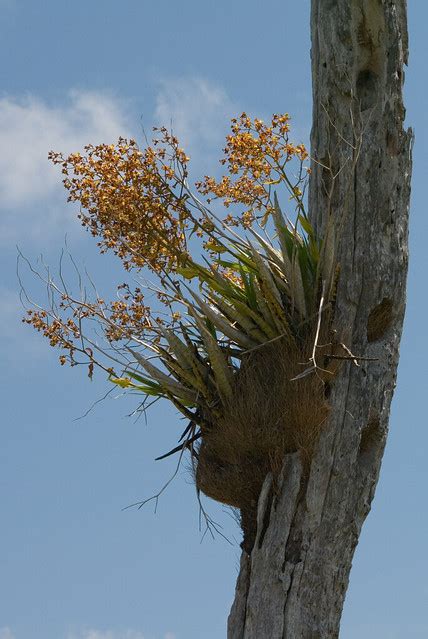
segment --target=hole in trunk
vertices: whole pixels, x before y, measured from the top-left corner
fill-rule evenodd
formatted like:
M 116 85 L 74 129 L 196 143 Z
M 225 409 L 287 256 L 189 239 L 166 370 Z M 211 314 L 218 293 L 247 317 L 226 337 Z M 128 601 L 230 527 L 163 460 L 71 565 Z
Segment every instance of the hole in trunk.
M 366 426 L 362 429 L 359 450 L 359 456 L 360 462 L 363 460 L 370 460 L 372 456 L 377 455 L 380 444 L 383 445 L 383 440 L 384 434 L 380 424 L 379 416 L 375 416 L 370 418 Z
M 377 98 L 377 91 L 378 77 L 374 72 L 369 69 L 365 69 L 359 72 L 356 84 L 356 90 L 358 99 L 360 103 L 361 111 L 364 111 L 374 106 Z
M 391 299 L 385 297 L 382 301 L 371 310 L 367 322 L 367 336 L 368 342 L 373 342 L 379 340 L 384 336 L 391 324 L 393 317 L 393 304 Z

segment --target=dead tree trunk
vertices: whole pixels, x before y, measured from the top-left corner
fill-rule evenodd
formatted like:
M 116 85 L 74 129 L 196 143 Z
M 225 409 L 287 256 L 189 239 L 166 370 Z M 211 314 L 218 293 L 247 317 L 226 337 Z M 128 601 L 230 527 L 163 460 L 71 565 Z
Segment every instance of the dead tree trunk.
M 257 541 L 250 556 L 243 552 L 235 599 L 228 623 L 228 639 L 332 639 L 337 637 L 353 554 L 376 487 L 387 434 L 390 404 L 394 389 L 405 304 L 405 285 L 407 265 L 407 225 L 410 190 L 412 132 L 403 130 L 404 110 L 402 101 L 403 65 L 407 63 L 406 0 L 312 0 L 311 22 L 313 91 L 312 168 L 309 203 L 311 219 L 322 236 L 330 219 L 334 230 L 336 260 L 340 267 L 334 317 L 337 338 L 358 355 L 377 360 L 360 362 L 359 366 L 346 361 L 330 388 L 331 413 L 318 443 L 307 479 L 304 475 L 298 453 L 287 455 L 277 491 L 272 499 L 271 477 L 267 476 L 259 501 Z

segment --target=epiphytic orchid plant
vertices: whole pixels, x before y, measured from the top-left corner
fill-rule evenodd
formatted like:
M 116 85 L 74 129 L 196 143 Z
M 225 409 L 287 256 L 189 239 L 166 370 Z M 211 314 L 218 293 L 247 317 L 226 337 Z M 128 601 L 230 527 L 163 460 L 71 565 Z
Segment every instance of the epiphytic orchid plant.
M 176 138 L 164 128 L 154 130 L 153 144 L 141 150 L 135 141 L 120 138 L 116 145 L 86 146 L 84 155 L 50 152 L 50 159 L 62 169 L 69 202 L 79 202 L 81 222 L 97 240 L 102 253 L 111 250 L 121 259 L 125 270 L 155 278 L 155 283 L 133 287 L 121 283 L 116 299 L 76 297 L 49 276 L 50 306 L 30 308 L 24 321 L 43 333 L 53 346 L 61 348 L 60 364 L 86 363 L 91 377 L 96 366 L 104 370 L 112 383 L 148 397 L 168 399 L 190 421 L 173 453 L 189 449 L 196 460 L 209 433 L 225 416 L 234 397 L 243 361 L 255 352 L 276 341 L 285 347 L 284 352 L 300 353 L 301 372 L 294 370 L 296 381 L 318 371 L 313 351 L 309 368 L 305 347 L 320 327 L 320 299 L 327 300 L 334 281 L 334 262 L 331 243 L 319 241 L 308 219 L 304 205 L 308 154 L 304 146 L 292 144 L 289 138 L 289 115 L 274 115 L 268 125 L 244 114 L 233 120 L 221 163 L 227 171 L 222 178 L 205 177 L 192 190 L 188 178 L 188 158 Z M 102 340 L 92 337 L 87 325 L 93 321 L 102 332 Z

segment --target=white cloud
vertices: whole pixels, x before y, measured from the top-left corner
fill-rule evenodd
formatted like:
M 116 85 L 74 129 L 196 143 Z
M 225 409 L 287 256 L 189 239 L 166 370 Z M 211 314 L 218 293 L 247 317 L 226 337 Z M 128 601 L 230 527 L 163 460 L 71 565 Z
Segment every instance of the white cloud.
M 0 100 L 0 144 L 3 151 L 0 157 L 0 203 L 6 207 L 17 207 L 49 196 L 60 182 L 58 170 L 53 167 L 47 158 L 49 150 L 60 150 L 66 153 L 80 149 L 87 143 L 114 142 L 119 135 L 123 135 L 126 127 L 125 119 L 118 101 L 110 96 L 93 92 L 71 91 L 68 97 L 67 103 L 62 107 L 49 105 L 36 97 L 30 96 L 20 99 L 6 97 Z
M 61 171 L 47 160 L 49 150 L 57 150 L 66 153 L 81 150 L 86 143 L 115 142 L 120 135 L 128 136 L 131 128 L 125 102 L 107 93 L 73 90 L 66 95 L 63 103 L 54 105 L 34 95 L 20 96 L 6 96 L 0 99 L 0 146 L 3 151 L 0 157 L 0 244 L 6 245 L 31 240 L 38 245 L 49 237 L 64 237 L 65 233 L 81 229 L 75 214 L 76 207 L 65 207 L 66 193 L 63 189 Z M 201 78 L 177 78 L 160 82 L 153 122 L 158 125 L 171 126 L 192 158 L 191 167 L 197 176 L 215 171 L 230 119 L 237 111 L 223 89 Z
M 116 98 L 106 93 L 70 90 L 64 105 L 52 105 L 34 96 L 18 97 L 4 97 L 0 99 L 0 146 L 2 150 L 0 157 L 0 205 L 3 210 L 0 229 L 4 241 L 18 241 L 22 235 L 46 235 L 52 227 L 59 227 L 64 234 L 64 210 L 65 192 L 62 186 L 60 171 L 48 161 L 47 155 L 50 150 L 62 151 L 66 153 L 79 150 L 87 143 L 115 142 L 119 135 L 127 135 L 128 129 L 124 105 Z
M 10 629 L 11 628 L 6 627 L 2 627 L 1 629 L 0 627 L 0 639 L 15 639 L 15 636 Z
M 229 128 L 230 118 L 236 115 L 237 111 L 236 107 L 223 89 L 202 78 L 177 78 L 162 81 L 156 100 L 155 118 L 156 124 L 171 127 L 185 149 L 191 157 L 193 165 L 197 164 L 199 170 L 212 172 L 212 162 L 220 158 L 225 136 Z

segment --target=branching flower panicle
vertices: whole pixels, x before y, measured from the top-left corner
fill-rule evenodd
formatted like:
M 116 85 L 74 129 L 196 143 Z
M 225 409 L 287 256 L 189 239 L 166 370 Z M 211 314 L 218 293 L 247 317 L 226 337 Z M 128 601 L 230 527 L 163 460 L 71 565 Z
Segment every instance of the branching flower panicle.
M 302 194 L 300 185 L 304 178 L 300 169 L 298 177 L 293 182 L 286 170 L 286 166 L 294 157 L 301 164 L 307 159 L 308 154 L 303 144 L 297 145 L 292 144 L 289 139 L 289 114 L 273 115 L 269 126 L 257 118 L 253 120 L 244 112 L 240 117 L 232 120 L 231 134 L 227 136 L 227 142 L 221 164 L 227 167 L 228 173 L 219 180 L 207 176 L 196 185 L 202 194 L 222 199 L 226 209 L 232 204 L 242 204 L 247 208 L 237 216 L 229 215 L 226 221 L 235 225 L 240 223 L 245 227 L 251 226 L 257 216 L 265 223 L 273 206 L 272 197 L 272 186 L 284 183 L 293 197 L 299 198 Z
M 126 268 L 148 266 L 156 272 L 174 269 L 186 251 L 186 231 L 189 213 L 177 183 L 186 176 L 188 158 L 178 144 L 178 140 L 164 129 L 160 129 L 153 145 L 141 151 L 135 141 L 120 138 L 116 145 L 109 144 L 89 145 L 85 147 L 85 156 L 75 152 L 64 158 L 63 153 L 51 152 L 50 158 L 54 164 L 59 164 L 65 177 L 63 183 L 69 194 L 68 201 L 80 203 L 80 218 L 83 226 L 87 227 L 93 236 L 100 237 L 99 245 L 102 251 L 112 249 L 123 261 Z

